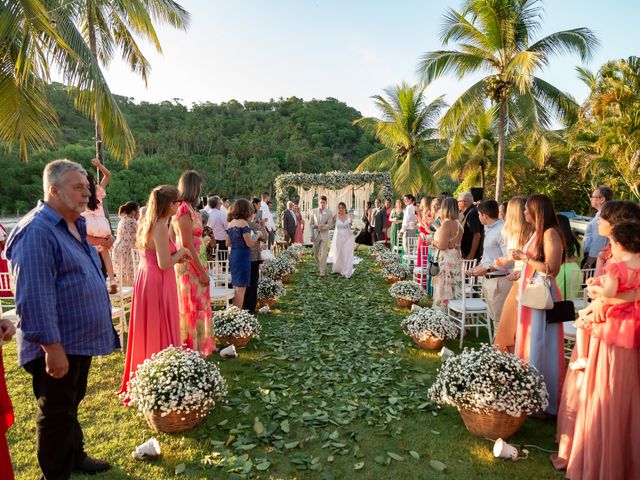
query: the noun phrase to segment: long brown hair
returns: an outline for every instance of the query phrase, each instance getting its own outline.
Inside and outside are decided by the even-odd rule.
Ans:
[[[136,238],[136,246],[140,249],[146,248],[151,230],[155,224],[159,219],[167,217],[171,211],[171,204],[180,199],[180,192],[174,185],[161,185],[152,190],[148,199],[145,212],[139,223]]]
[[[195,208],[200,198],[202,182],[202,178],[198,172],[191,170],[182,173],[178,182],[178,187],[180,194],[180,199],[185,202],[186,202]]]
[[[544,241],[544,233],[551,228],[555,228],[562,242],[562,236],[555,211],[551,199],[545,195],[536,194],[531,196],[526,202],[526,206],[529,211],[532,218],[535,231],[535,236],[533,246],[533,259],[540,261],[545,261],[543,245]]]
[[[508,201],[504,222],[503,235],[509,244],[515,243],[514,247],[521,250],[530,238],[534,231],[534,226],[526,221],[524,213],[525,206],[527,199],[521,196],[515,196]]]

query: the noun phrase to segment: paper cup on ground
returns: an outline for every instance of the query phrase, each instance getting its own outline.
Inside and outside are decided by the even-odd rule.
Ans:
[[[498,438],[495,443],[493,449],[493,453],[495,458],[502,458],[506,459],[517,460],[518,456],[518,452],[517,448],[509,444],[500,438]]]
[[[439,353],[439,356],[443,359],[441,360],[446,360],[446,359],[451,357],[455,355],[455,353],[451,350],[446,347],[443,346]]]
[[[137,447],[134,451],[132,456],[137,459],[142,460],[151,460],[159,458],[161,454],[161,449],[158,441],[153,436],[151,439]]]
[[[234,345],[229,345],[221,350],[219,355],[223,358],[233,358],[237,356],[237,353]]]

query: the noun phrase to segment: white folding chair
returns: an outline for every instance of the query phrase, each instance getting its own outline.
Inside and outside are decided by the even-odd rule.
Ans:
[[[473,277],[468,277],[464,262],[462,262],[462,270],[463,288],[457,292],[455,298],[448,301],[447,311],[448,315],[458,326],[460,330],[460,348],[462,348],[466,328],[476,328],[476,336],[478,336],[479,328],[487,328],[490,343],[493,339],[491,321],[489,317],[487,303],[481,298],[469,298],[466,293],[469,289],[469,284],[473,289]]]
[[[139,268],[140,260],[140,251],[136,248],[131,249],[131,253],[133,265],[134,279],[137,274]]]
[[[467,277],[464,283],[464,287],[465,295],[469,298],[480,292],[480,288],[479,277]],[[462,259],[462,271],[466,272],[476,267],[477,263],[477,259]]]
[[[576,311],[586,308],[589,302],[589,299],[587,294],[586,285],[587,280],[595,275],[595,268],[588,268],[575,271],[569,276],[566,287],[568,299],[569,300],[573,301],[574,305]]]
[[[225,308],[229,305],[230,301],[235,297],[235,290],[229,287],[230,276],[229,271],[229,264],[228,260],[217,260],[208,262],[208,266],[210,270],[210,301],[212,306],[221,305]]]
[[[564,342],[564,347],[565,357],[567,360],[571,357],[576,341],[576,335],[577,331],[575,326],[573,326],[574,321],[567,321],[563,322]]]
[[[416,264],[417,260],[417,251],[418,237],[415,236],[405,237],[404,245],[405,247],[405,252],[402,258],[407,264],[410,267]]]
[[[416,265],[413,270],[413,281],[417,283],[423,290],[427,288],[428,266],[429,257],[428,256],[428,252],[429,246],[424,244],[419,247],[417,254],[417,258],[420,258],[420,266],[417,266],[418,263],[416,259]]]

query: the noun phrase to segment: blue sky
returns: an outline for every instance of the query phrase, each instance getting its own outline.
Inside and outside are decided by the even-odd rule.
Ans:
[[[181,0],[181,4],[193,15],[188,32],[159,28],[164,55],[157,55],[149,45],[145,50],[153,68],[148,86],[129,72],[123,62],[116,62],[105,72],[113,92],[140,100],[154,102],[179,98],[188,106],[193,102],[210,101],[218,103],[234,99],[241,101],[296,96],[306,99],[334,97],[358,109],[365,115],[377,115],[371,97],[387,87],[404,81],[416,83],[416,66],[421,53],[442,47],[439,39],[442,15],[447,8],[460,8],[460,0],[391,1],[367,0]],[[598,34],[601,46],[587,66],[594,70],[607,60],[639,55],[640,35],[640,2],[629,0],[608,1],[584,0],[546,0],[542,36],[555,31],[587,26]],[[540,76],[582,101],[588,91],[575,77],[574,68],[581,63],[577,56],[556,57]],[[427,88],[428,99],[444,94],[450,103],[473,81],[461,82],[454,78],[442,78]]]

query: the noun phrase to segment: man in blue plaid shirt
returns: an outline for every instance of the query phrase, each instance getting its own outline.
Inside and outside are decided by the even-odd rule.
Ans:
[[[44,200],[20,221],[7,240],[7,254],[15,281],[17,313],[20,319],[17,338],[19,362],[33,377],[33,387],[38,406],[36,418],[38,439],[38,460],[45,479],[68,479],[72,472],[95,473],[108,470],[110,464],[90,458],[84,451],[82,430],[77,418],[78,407],[85,394],[92,356],[109,354],[118,347],[118,337],[112,325],[110,302],[97,253],[87,242],[85,221],[81,214],[86,208],[89,196],[86,172],[81,165],[67,160],[56,160],[45,167],[43,176]]]

